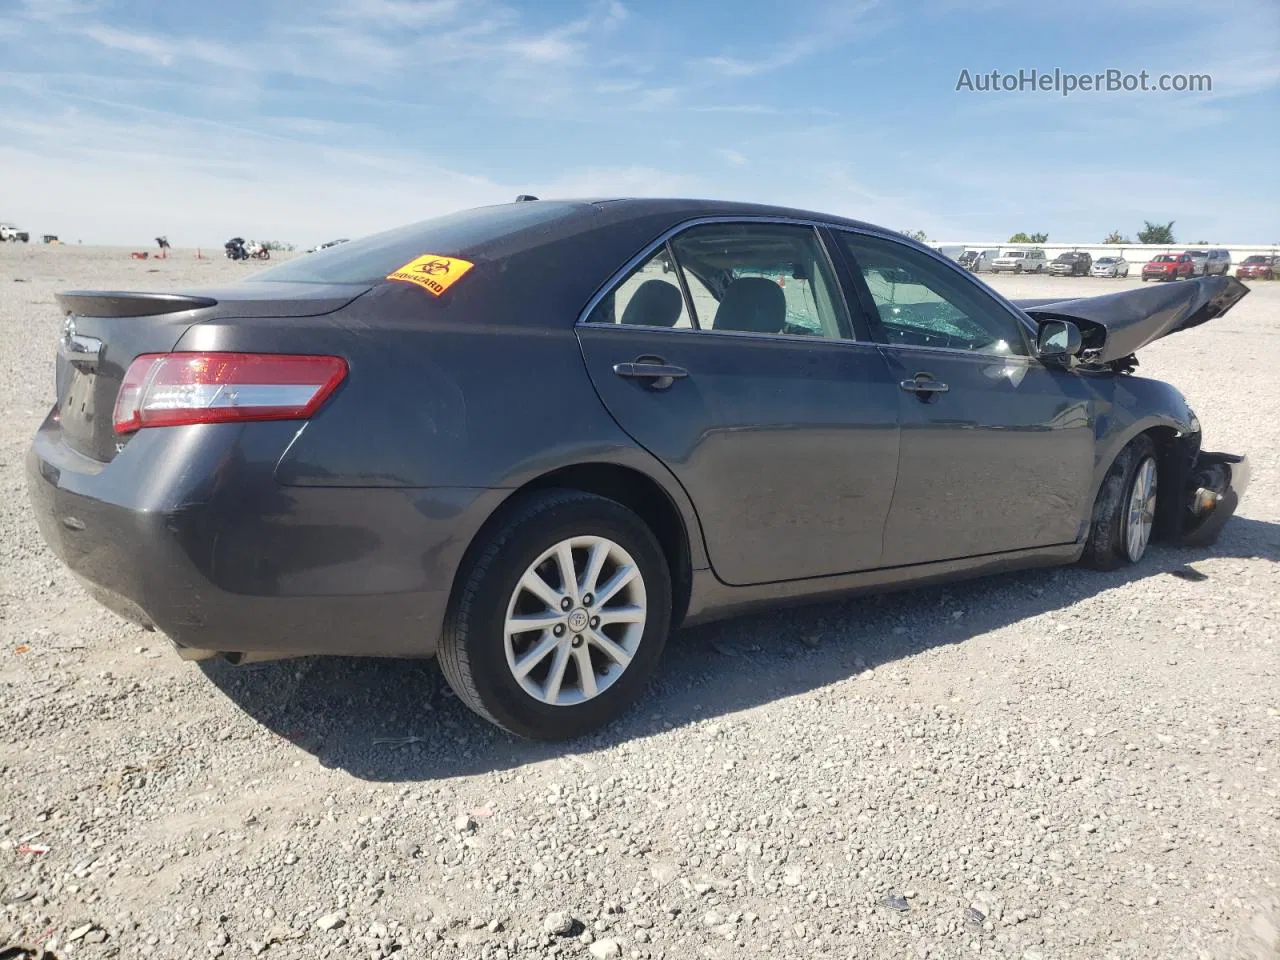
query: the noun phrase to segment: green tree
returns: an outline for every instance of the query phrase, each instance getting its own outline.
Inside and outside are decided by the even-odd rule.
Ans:
[[[1131,244],[1132,240],[1126,236],[1124,236],[1118,231],[1112,231],[1103,241],[1104,244]]]
[[[923,242],[927,241],[927,234],[922,230],[906,230],[901,233],[910,239],[915,240],[919,242]]]
[[[272,240],[262,241],[264,248],[273,252],[287,252],[295,250],[295,245],[287,242]]]
[[[1048,233],[1040,233],[1028,234],[1020,231],[1012,236],[1007,242],[1012,243],[1045,243],[1048,239]]]
[[[1155,245],[1176,243],[1172,228],[1175,221],[1171,221],[1167,224],[1155,224],[1149,221],[1144,221],[1146,227],[1138,233],[1138,242],[1142,244],[1151,244]]]

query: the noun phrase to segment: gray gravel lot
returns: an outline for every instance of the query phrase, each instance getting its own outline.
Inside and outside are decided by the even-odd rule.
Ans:
[[[1,246],[0,266],[0,943],[46,941],[62,957],[562,957],[717,958],[906,957],[1119,958],[1280,958],[1280,419],[1280,283],[1262,284],[1228,317],[1145,350],[1142,371],[1177,383],[1205,423],[1207,446],[1251,454],[1255,479],[1239,514],[1211,552],[1153,549],[1138,567],[1108,575],[1070,567],[744,618],[677,634],[647,700],[620,723],[585,743],[533,746],[498,733],[454,701],[433,662],[302,660],[238,669],[180,663],[162,638],[126,624],[93,604],[44,548],[28,515],[21,458],[51,399],[59,288],[148,288],[221,281],[254,269],[222,260],[129,261],[125,250]],[[1014,297],[1116,291],[1138,281],[1001,277],[995,285]]]

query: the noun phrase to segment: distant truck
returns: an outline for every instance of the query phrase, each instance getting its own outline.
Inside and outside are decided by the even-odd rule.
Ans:
[[[19,230],[16,226],[8,223],[0,223],[0,241],[11,242],[29,242],[30,238],[28,232]]]

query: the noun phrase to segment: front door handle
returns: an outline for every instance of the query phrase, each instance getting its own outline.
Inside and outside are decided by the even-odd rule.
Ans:
[[[661,358],[641,357],[634,361],[618,363],[613,366],[613,370],[617,376],[629,379],[638,379],[648,381],[650,386],[657,389],[664,389],[672,384],[674,380],[689,376],[688,370],[682,367],[665,363]]]
[[[932,374],[922,372],[916,374],[913,379],[901,381],[899,386],[904,390],[915,394],[921,403],[934,403],[940,394],[947,392],[949,388],[947,384],[940,382],[933,378]]]
[[[902,381],[899,386],[904,390],[918,394],[932,394],[949,392],[949,385],[925,377]]]

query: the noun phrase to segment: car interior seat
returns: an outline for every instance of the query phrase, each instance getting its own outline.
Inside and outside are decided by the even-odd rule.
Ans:
[[[762,277],[741,277],[729,284],[719,305],[712,325],[713,329],[757,333],[780,333],[786,320],[786,300],[784,291],[775,281]]]

